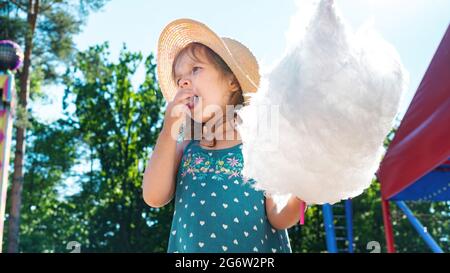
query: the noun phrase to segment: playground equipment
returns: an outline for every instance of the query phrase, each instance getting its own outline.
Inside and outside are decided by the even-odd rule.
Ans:
[[[380,165],[377,175],[381,183],[382,206],[387,246],[387,251],[391,253],[395,252],[394,238],[389,205],[392,200],[404,212],[408,219],[433,252],[444,252],[408,207],[404,201],[450,201],[450,195],[450,76],[450,24],[429,66],[384,158]]]
[[[353,238],[352,211],[352,202],[350,198],[344,201],[336,204],[335,205],[325,204],[322,206],[323,212],[326,237],[327,249],[329,253],[334,253],[343,252],[354,253]]]
[[[12,133],[12,127],[14,112],[15,98],[14,71],[19,68],[23,60],[23,54],[18,45],[10,41],[0,41],[0,92],[1,96],[0,109],[0,253],[2,252],[3,232],[6,198],[6,193],[8,185],[8,175],[10,152],[10,148]]]

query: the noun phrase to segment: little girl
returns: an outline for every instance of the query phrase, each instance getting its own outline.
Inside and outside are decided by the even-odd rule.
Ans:
[[[163,207],[175,197],[175,207],[167,252],[256,252],[273,253],[277,252],[290,253],[291,249],[287,229],[296,224],[300,214],[300,200],[295,197],[290,198],[282,209],[278,208],[272,198],[250,187],[254,180],[242,176],[241,171],[243,166],[242,145],[238,132],[234,126],[235,119],[227,117],[235,116],[228,106],[242,106],[248,103],[247,92],[257,92],[259,81],[258,63],[251,52],[243,44],[228,38],[221,38],[203,24],[189,19],[180,19],[172,22],[164,29],[160,37],[158,47],[158,73],[159,83],[164,96],[168,102],[163,126],[145,172],[143,182],[143,197],[146,203],[153,207]],[[190,121],[185,129],[184,140],[177,143],[177,136],[185,118]]]

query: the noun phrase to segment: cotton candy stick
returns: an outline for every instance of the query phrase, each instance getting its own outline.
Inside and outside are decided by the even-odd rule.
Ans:
[[[304,225],[304,221],[305,207],[305,203],[306,202],[302,201],[300,203],[300,219],[299,223],[300,225]]]

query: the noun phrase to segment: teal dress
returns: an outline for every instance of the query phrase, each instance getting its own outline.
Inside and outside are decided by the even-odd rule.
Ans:
[[[168,246],[168,253],[207,253],[251,253],[255,252],[270,253],[292,253],[287,230],[279,230],[272,227],[266,215],[264,193],[251,188],[254,179],[245,179],[241,173],[243,165],[242,143],[229,148],[213,150],[201,148],[198,140],[192,140],[187,146],[184,151],[177,175],[175,199],[175,206]]]

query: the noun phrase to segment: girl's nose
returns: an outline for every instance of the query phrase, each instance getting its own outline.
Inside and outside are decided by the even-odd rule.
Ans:
[[[191,83],[190,80],[186,79],[181,79],[179,82],[180,89],[181,88],[187,88],[191,87]]]

